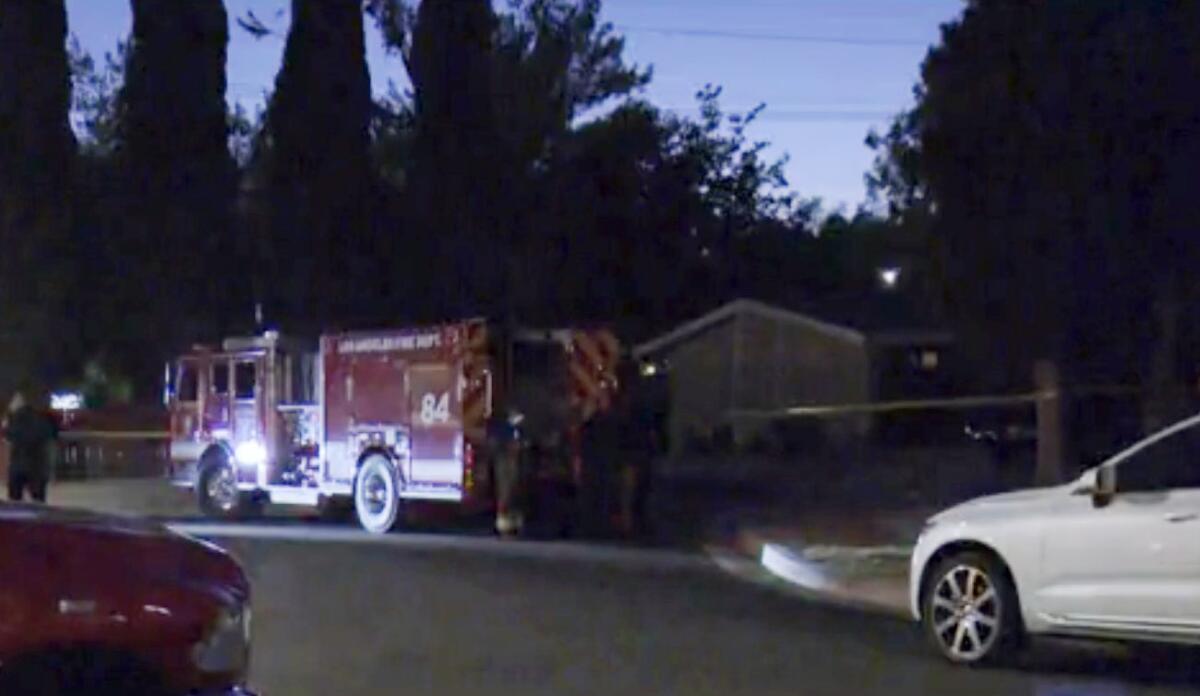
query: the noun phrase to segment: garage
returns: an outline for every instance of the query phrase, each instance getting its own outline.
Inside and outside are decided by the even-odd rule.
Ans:
[[[737,299],[635,347],[635,356],[667,374],[670,397],[669,438],[672,455],[723,440],[734,448],[747,448],[768,435],[769,414],[794,406],[862,404],[875,401],[933,396],[947,388],[948,370],[944,354],[953,341],[950,333],[926,328],[893,327],[869,330],[752,299]],[[871,417],[859,415],[826,419],[819,425],[824,437],[842,439],[865,436],[871,430]]]

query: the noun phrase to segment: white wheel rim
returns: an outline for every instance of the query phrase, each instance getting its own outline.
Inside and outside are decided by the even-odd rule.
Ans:
[[[220,466],[215,472],[208,477],[206,491],[209,498],[220,511],[227,512],[232,510],[236,503],[237,493],[237,488],[232,469],[227,466]]]
[[[1001,632],[1002,609],[1000,596],[988,575],[977,567],[958,564],[940,578],[929,598],[929,618],[930,628],[943,650],[953,659],[966,662],[975,661],[988,654],[995,644]]]
[[[360,472],[355,492],[355,502],[357,514],[363,527],[372,532],[387,531],[394,520],[396,512],[396,489],[395,482],[388,467],[383,463],[376,460],[365,462]]]

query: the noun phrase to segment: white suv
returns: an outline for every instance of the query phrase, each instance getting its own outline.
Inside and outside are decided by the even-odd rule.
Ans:
[[[989,496],[956,506],[929,519],[913,553],[910,578],[911,610],[938,649],[953,662],[975,663],[995,658],[1020,643],[1025,634],[1050,634],[1121,640],[1200,643],[1200,416],[1193,417],[1143,440],[1067,485]]]

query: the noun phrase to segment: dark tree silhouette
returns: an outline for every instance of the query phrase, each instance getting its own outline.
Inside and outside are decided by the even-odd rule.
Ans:
[[[491,314],[527,313],[547,290],[540,274],[528,272],[550,239],[542,230],[543,212],[553,203],[556,154],[577,126],[576,119],[588,109],[626,98],[649,80],[649,74],[624,63],[622,40],[600,19],[597,1],[531,0],[511,4],[497,16],[486,2],[422,2],[416,12],[408,4],[381,0],[370,7],[393,51],[403,57],[414,83],[411,142],[389,135],[390,142],[407,145],[389,150],[413,153],[404,175],[408,208],[414,218],[410,238],[422,240],[421,257],[435,260],[419,294],[439,297],[437,314],[472,312]]]
[[[779,227],[796,231],[796,238],[808,232],[813,205],[801,204],[783,190],[782,164],[762,157],[763,145],[748,138],[753,115],[724,115],[717,102],[718,90],[708,89],[699,95],[703,116],[700,121],[664,116],[649,105],[633,101],[594,121],[573,128],[558,144],[538,189],[541,203],[533,207],[535,224],[526,253],[529,259],[556,259],[546,264],[561,271],[539,276],[530,300],[541,299],[562,320],[619,321],[630,333],[641,333],[700,313],[741,293],[756,293],[767,285],[765,278],[783,278],[785,287],[771,290],[779,298],[804,280],[774,272],[786,259],[780,256],[764,264],[757,243],[761,232]],[[799,243],[775,247],[801,254],[806,247]]]
[[[747,137],[755,114],[727,116],[717,107],[718,88],[701,93],[702,119],[670,117],[637,100],[637,91],[651,80],[650,72],[626,62],[623,39],[600,16],[600,1],[520,0],[493,15],[488,2],[371,0],[367,6],[393,52],[404,61],[414,84],[413,103],[395,92],[380,104],[375,131],[377,163],[386,180],[404,188],[414,303],[428,303],[426,316],[436,319],[472,312],[507,317],[525,323],[617,322],[637,332],[700,311],[757,279],[758,272],[741,259],[760,223],[804,227],[814,209],[809,203],[799,208],[806,220],[791,221],[797,201],[783,192],[782,164],[763,157],[764,145]]]
[[[488,0],[427,0],[419,5],[408,63],[413,87],[416,127],[407,200],[414,249],[425,271],[411,264],[412,292],[429,299],[429,310],[438,315],[494,314],[503,307],[504,278],[508,269],[507,241],[501,238],[497,196],[499,179],[510,175],[498,154],[491,53],[496,22]]]
[[[1194,3],[1129,3],[1116,0],[1051,3],[972,0],[958,20],[944,27],[941,41],[925,60],[915,106],[882,141],[888,151],[877,173],[892,203],[915,203],[933,214],[956,309],[986,364],[1007,366],[1010,379],[1025,381],[1032,358],[1054,357],[1074,380],[1148,380],[1179,385],[1194,369],[1197,299],[1183,280],[1194,272],[1200,245],[1193,222],[1200,213],[1200,198],[1192,192],[1200,174],[1200,95],[1191,87],[1200,80],[1200,8]]]
[[[113,317],[130,328],[130,338],[157,347],[163,339],[169,349],[223,331],[239,312],[249,316],[250,308],[240,292],[245,285],[233,249],[232,208],[236,170],[227,146],[225,57],[228,40],[227,16],[221,0],[204,0],[182,3],[169,0],[132,0],[133,25],[123,87],[120,92],[116,160],[123,187],[119,208],[125,217],[119,244],[106,245],[111,254],[110,278],[118,284],[119,307],[126,317]]]
[[[365,54],[361,3],[293,0],[291,24],[281,66],[267,111],[262,146],[243,191],[262,214],[256,271],[257,285],[265,305],[267,321],[290,330],[313,330],[335,322],[354,322],[370,319],[372,304],[378,306],[380,288],[385,288],[395,247],[382,235],[399,236],[394,228],[376,236],[371,229],[372,184],[368,132],[372,104]]]
[[[71,287],[75,256],[70,235],[71,193],[74,141],[69,125],[70,83],[66,46],[67,18],[62,0],[22,0],[0,3],[0,250],[0,390],[24,379],[47,385],[62,374],[75,341]]]

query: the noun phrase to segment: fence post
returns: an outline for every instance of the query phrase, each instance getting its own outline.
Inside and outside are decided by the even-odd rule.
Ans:
[[[1064,401],[1061,388],[1061,379],[1057,366],[1050,360],[1038,360],[1034,366],[1034,382],[1037,393],[1036,409],[1037,433],[1035,485],[1043,486],[1059,484],[1063,478],[1064,434]]]

